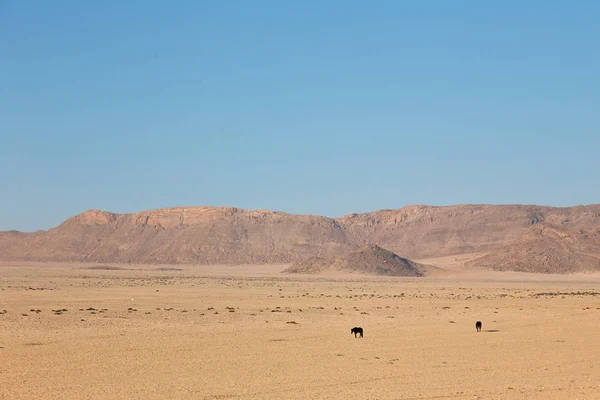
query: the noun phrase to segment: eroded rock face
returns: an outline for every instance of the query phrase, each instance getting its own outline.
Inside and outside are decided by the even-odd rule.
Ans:
[[[160,227],[166,229],[170,229],[180,227],[193,225],[210,224],[225,218],[231,217],[240,210],[232,207],[179,207],[177,208],[167,208],[141,212],[134,215],[133,220],[134,224],[142,226],[147,226]]]
[[[469,265],[479,267],[500,270],[513,270],[527,272],[536,272],[560,274],[585,271],[600,271],[600,234],[580,229],[571,229],[548,223],[541,223],[532,226],[524,232],[522,236],[510,243],[479,258],[472,260]]]
[[[306,215],[292,215],[284,213],[260,210],[248,211],[230,207],[180,207],[145,211],[135,214],[117,214],[89,211],[69,219],[56,228],[37,234],[23,234],[22,240],[0,238],[0,257],[9,260],[83,261],[178,264],[183,263],[201,264],[258,263],[288,263],[313,256],[334,257],[347,251],[351,244],[344,231],[336,221],[325,217]]]
[[[69,219],[74,222],[83,225],[106,225],[114,222],[117,218],[117,214],[99,210],[89,210]]]
[[[600,222],[600,204],[582,207],[559,208],[524,205],[457,205],[444,207],[420,206],[410,206],[395,210],[385,210],[362,214],[354,214],[336,219],[345,227],[349,235],[364,243],[374,243],[410,258],[425,258],[449,255],[492,251],[509,244],[518,239],[530,227],[545,221],[569,228],[590,230]]]
[[[600,205],[566,208],[520,205],[495,206],[489,205],[458,205],[449,207],[411,206],[395,210],[384,210],[363,214],[353,214],[334,219],[312,215],[296,215],[265,210],[246,210],[230,207],[180,207],[143,211],[136,214],[116,214],[98,210],[90,210],[69,219],[54,229],[34,233],[0,232],[0,260],[81,261],[130,263],[198,264],[221,263],[291,263],[304,261],[315,257],[327,260],[348,256],[358,248],[373,243],[409,259],[426,258],[458,254],[488,252],[489,258],[479,260],[479,267],[543,271],[559,270],[564,271],[600,269],[594,261],[600,251],[592,244],[600,230]],[[528,258],[532,252],[526,249],[536,249],[538,257]],[[557,260],[547,264],[546,259]]]

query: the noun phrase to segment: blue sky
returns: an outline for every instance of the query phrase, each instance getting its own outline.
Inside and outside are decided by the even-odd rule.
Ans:
[[[501,203],[530,203],[563,206],[600,202],[600,23],[600,2],[591,1],[380,1],[376,2],[342,1],[109,1],[101,2],[0,0],[0,229],[34,230],[51,228],[68,217],[88,209],[128,212],[181,205],[223,205],[335,216],[414,204]]]

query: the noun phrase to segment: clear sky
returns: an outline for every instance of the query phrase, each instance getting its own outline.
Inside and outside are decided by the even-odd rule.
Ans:
[[[600,1],[373,1],[207,1],[36,1],[0,0],[0,229],[45,230],[88,208],[124,212],[183,205],[223,205],[335,216],[414,204],[529,203],[563,206],[600,203]]]

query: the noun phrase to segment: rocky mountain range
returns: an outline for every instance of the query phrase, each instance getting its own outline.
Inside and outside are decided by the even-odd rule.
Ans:
[[[47,231],[28,233],[13,231],[0,232],[0,260],[101,262],[108,263],[195,264],[301,263],[314,258],[329,260],[348,256],[372,243],[409,260],[470,253],[483,253],[470,264],[485,268],[539,272],[567,272],[600,270],[600,204],[594,205],[561,208],[529,205],[494,205],[410,206],[394,210],[383,210],[334,218],[311,215],[298,215],[262,210],[246,210],[230,207],[182,207],[144,211],[134,214],[118,214],[97,210],[91,210],[70,218],[58,226]]]

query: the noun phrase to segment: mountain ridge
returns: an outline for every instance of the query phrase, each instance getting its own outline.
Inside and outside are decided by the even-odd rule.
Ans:
[[[0,231],[0,260],[17,261],[60,261],[168,264],[241,264],[296,263],[315,257],[330,259],[348,255],[359,247],[374,244],[408,259],[420,259],[470,253],[496,254],[510,247],[516,249],[521,241],[539,243],[532,247],[561,243],[560,235],[551,240],[544,236],[524,236],[530,227],[542,224],[567,232],[582,230],[589,234],[577,237],[578,243],[566,243],[562,253],[553,255],[551,264],[522,266],[515,257],[519,253],[525,262],[538,262],[528,257],[525,250],[513,250],[510,257],[488,258],[486,262],[472,263],[481,267],[525,270],[536,272],[600,270],[600,266],[590,263],[579,247],[592,249],[592,257],[596,256],[595,235],[600,229],[600,204],[569,207],[526,205],[461,204],[449,206],[412,205],[396,209],[379,210],[366,213],[353,213],[334,218],[310,214],[292,214],[280,211],[250,210],[232,207],[193,206],[164,208],[121,214],[100,210],[88,210],[67,219],[59,225],[48,230],[29,233],[14,231]],[[573,268],[564,263],[573,263]]]

